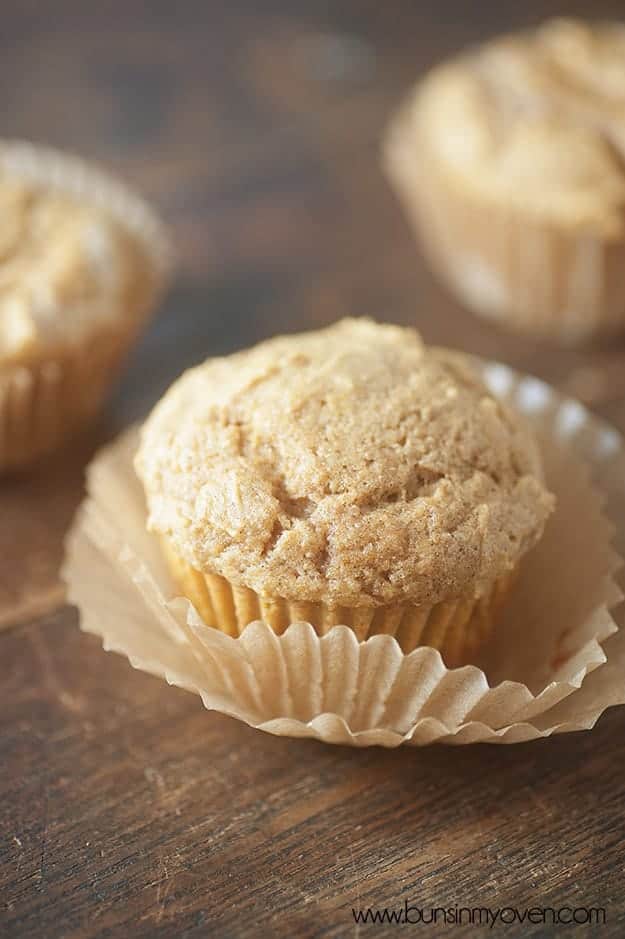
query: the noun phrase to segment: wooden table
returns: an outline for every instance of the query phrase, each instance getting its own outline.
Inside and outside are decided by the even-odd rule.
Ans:
[[[507,336],[467,315],[430,276],[417,254],[403,217],[378,168],[379,141],[389,110],[421,70],[459,45],[562,9],[556,2],[414,3],[345,2],[334,5],[291,0],[215,2],[89,3],[67,0],[48,5],[4,0],[0,46],[0,81],[4,134],[45,141],[99,159],[144,190],[171,224],[180,256],[179,280],[134,356],[101,426],[35,475],[0,483],[0,620],[6,628],[0,635],[0,934],[13,937],[102,936],[330,937],[410,934],[410,926],[355,926],[351,907],[550,906],[605,906],[608,921],[596,935],[621,937],[624,927],[625,709],[607,713],[594,731],[520,746],[354,751],[264,735],[228,718],[205,712],[198,699],[138,672],[78,631],[76,611],[64,606],[57,575],[64,531],[80,498],[83,467],[96,446],[146,410],[184,366],[274,334],[325,323],[347,312],[418,325],[429,341],[452,344],[536,374],[587,399],[603,415],[625,430],[625,345],[565,353]],[[508,935],[549,936],[553,929],[529,924],[498,930]],[[596,1],[594,15],[617,15],[623,4]],[[454,936],[488,935],[487,927],[450,927]],[[440,929],[414,928],[414,934],[442,935]]]

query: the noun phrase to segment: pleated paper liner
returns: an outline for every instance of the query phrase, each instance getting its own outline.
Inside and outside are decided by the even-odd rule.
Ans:
[[[117,220],[133,237],[140,255],[142,285],[131,310],[85,336],[83,340],[59,350],[45,351],[33,361],[0,367],[0,472],[25,465],[57,446],[96,412],[109,389],[125,355],[150,313],[154,310],[171,274],[172,260],[169,242],[163,225],[148,205],[129,188],[78,158],[25,142],[0,140],[0,170],[96,206]]]
[[[103,328],[90,335],[88,342],[67,349],[64,353],[23,365],[10,366],[0,373],[0,472],[28,465],[42,455],[51,451],[96,413],[113,382],[119,366],[134,337],[128,335],[128,329],[112,329]]]
[[[427,144],[420,132],[413,102],[407,103],[391,124],[384,146],[384,164],[388,176],[434,270],[472,312],[499,322],[503,326],[563,344],[573,344],[625,331],[625,241],[604,239],[582,231],[571,230],[512,207],[459,182]]]
[[[189,599],[205,623],[231,636],[239,636],[250,622],[262,620],[278,635],[282,634],[292,622],[309,622],[320,637],[337,625],[347,625],[361,642],[377,634],[394,636],[404,654],[423,644],[438,649],[449,667],[456,667],[473,661],[477,651],[482,648],[494,629],[498,613],[503,606],[515,579],[516,571],[512,571],[500,577],[483,596],[421,605],[398,604],[375,607],[342,607],[310,602],[291,602],[275,596],[261,596],[249,588],[233,584],[219,574],[198,572],[177,554],[166,538],[161,537],[160,544],[174,582],[185,597]]]
[[[625,518],[625,459],[620,437],[573,401],[565,400],[539,381],[519,376],[502,365],[480,365],[491,389],[526,415],[541,438],[548,483],[559,502],[539,545],[527,556],[483,662],[456,669],[447,669],[438,651],[424,646],[404,655],[393,637],[379,634],[359,643],[354,631],[340,624],[320,638],[307,623],[293,623],[279,636],[261,622],[251,624],[236,638],[207,626],[189,601],[177,596],[157,539],[145,531],[146,512],[142,489],[131,464],[138,437],[133,428],[97,457],[89,471],[89,494],[70,532],[64,572],[69,597],[80,609],[82,629],[102,637],[104,648],[126,655],[134,666],[199,694],[207,708],[218,710],[271,733],[314,737],[333,743],[396,746],[402,743],[514,742],[591,726],[607,706],[625,701],[625,631],[618,630],[611,611],[622,597],[614,578],[620,559],[610,543],[614,533],[603,511],[597,484],[607,493],[609,514]]]

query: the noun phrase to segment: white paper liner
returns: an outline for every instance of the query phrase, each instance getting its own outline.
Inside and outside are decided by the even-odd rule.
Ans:
[[[395,746],[402,744],[493,742],[510,743],[590,727],[607,706],[625,702],[625,631],[618,631],[610,611],[622,598],[613,576],[620,559],[609,543],[613,533],[584,463],[607,495],[610,512],[625,512],[625,459],[620,435],[591,416],[578,402],[561,398],[549,386],[499,365],[478,363],[490,388],[527,416],[542,439],[548,483],[558,496],[558,506],[541,542],[527,558],[482,670],[474,665],[449,671],[436,650],[421,647],[404,656],[393,637],[379,635],[359,644],[351,630],[339,625],[320,639],[309,624],[293,624],[279,637],[261,622],[249,625],[238,639],[205,625],[188,600],[177,596],[155,538],[145,531],[145,502],[131,463],[136,446],[136,430],[129,431],[97,457],[89,471],[89,494],[70,533],[64,571],[69,599],[80,608],[82,629],[102,637],[104,648],[127,656],[132,665],[200,695],[204,705],[274,734],[314,737],[331,743]]]

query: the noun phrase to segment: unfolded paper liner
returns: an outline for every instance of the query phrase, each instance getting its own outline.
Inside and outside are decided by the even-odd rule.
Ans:
[[[623,596],[613,577],[621,562],[610,541],[614,535],[588,471],[606,495],[609,513],[625,513],[625,458],[620,436],[574,401],[561,398],[549,386],[499,365],[478,363],[491,390],[527,416],[541,439],[548,482],[559,502],[539,545],[526,558],[506,609],[506,619],[480,666],[447,669],[438,651],[425,646],[405,655],[391,636],[379,635],[359,643],[353,631],[340,624],[320,638],[308,623],[293,623],[279,636],[261,622],[251,623],[237,639],[206,625],[187,599],[177,597],[156,537],[145,532],[146,510],[142,490],[131,465],[138,434],[133,428],[98,456],[89,470],[89,493],[69,535],[63,572],[70,600],[80,608],[82,629],[102,637],[104,648],[127,656],[132,665],[200,695],[204,705],[271,733],[360,746],[381,745],[488,742],[511,743],[591,727],[607,706],[625,702],[625,637],[610,613]]]
[[[433,269],[471,311],[519,331],[569,345],[625,331],[625,240],[606,240],[587,232],[570,230],[494,199],[489,199],[458,181],[430,149],[417,128],[413,102],[404,106],[391,124],[384,146],[384,166]]]
[[[76,157],[24,142],[0,140],[0,170],[95,206],[114,218],[133,238],[141,256],[143,285],[136,302],[124,315],[86,334],[83,340],[49,353],[45,350],[31,361],[7,365],[0,369],[0,472],[26,465],[58,445],[97,412],[129,348],[166,287],[172,270],[172,253],[164,226],[149,206],[130,189],[98,169]]]

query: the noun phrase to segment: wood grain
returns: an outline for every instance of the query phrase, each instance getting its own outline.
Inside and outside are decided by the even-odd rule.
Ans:
[[[80,151],[119,172],[155,202],[171,225],[180,254],[179,280],[132,358],[100,427],[30,475],[0,482],[0,626],[2,674],[0,722],[0,934],[13,937],[102,936],[330,937],[403,934],[399,926],[354,926],[351,907],[427,905],[606,906],[607,922],[596,934],[617,937],[624,933],[625,714],[608,713],[593,732],[516,747],[359,752],[266,736],[224,717],[206,713],[197,699],[137,672],[78,631],[75,612],[63,606],[58,574],[63,536],[80,497],[84,467],[95,447],[146,411],[183,367],[282,331],[296,331],[352,313],[418,325],[429,342],[452,344],[534,373],[589,401],[602,414],[625,430],[625,347],[621,342],[576,353],[505,335],[461,310],[428,273],[379,169],[379,141],[390,111],[421,70],[458,46],[562,10],[555,2],[463,4],[446,0],[434,4],[347,2],[331,5],[293,0],[213,2],[38,3],[6,0],[0,37],[0,92],[4,133]],[[622,4],[602,1],[593,5],[594,16],[617,16]],[[505,935],[549,936],[550,928],[528,924]],[[454,936],[480,936],[480,928],[454,928]],[[580,1],[568,4],[569,13],[586,9]]]

